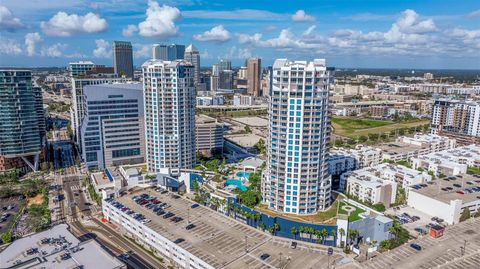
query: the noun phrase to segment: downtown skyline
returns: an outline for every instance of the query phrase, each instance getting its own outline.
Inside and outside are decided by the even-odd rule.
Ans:
[[[198,1],[74,1],[67,3],[45,3],[41,1],[23,1],[1,0],[0,5],[0,66],[36,67],[49,66],[66,66],[70,61],[91,60],[96,63],[112,65],[112,44],[114,40],[131,41],[133,46],[134,63],[137,67],[151,57],[151,45],[157,43],[194,44],[200,51],[203,66],[208,66],[223,58],[231,59],[235,67],[242,65],[247,57],[260,57],[265,66],[272,65],[274,58],[295,58],[300,59],[327,58],[331,66],[359,68],[385,68],[480,69],[480,5],[474,1],[463,1],[459,3],[452,1],[403,1],[399,3],[384,3],[380,1],[338,1],[334,3],[305,1],[300,4],[289,1],[275,6],[273,1],[236,3],[231,1],[202,3]]]

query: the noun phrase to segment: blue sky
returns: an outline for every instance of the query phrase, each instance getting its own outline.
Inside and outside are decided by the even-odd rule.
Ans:
[[[111,65],[111,45],[113,40],[130,40],[134,46],[134,61],[137,66],[150,57],[152,43],[167,43],[194,44],[201,52],[203,66],[208,66],[222,58],[231,59],[236,66],[242,65],[246,57],[261,57],[265,65],[272,63],[275,58],[307,59],[326,58],[329,66],[345,67],[471,69],[480,69],[480,0],[429,0],[375,1],[357,0],[275,1],[271,0],[241,1],[219,1],[187,0],[175,1],[119,0],[88,1],[83,0],[0,0],[0,66],[64,66],[71,61],[86,59],[102,64]]]

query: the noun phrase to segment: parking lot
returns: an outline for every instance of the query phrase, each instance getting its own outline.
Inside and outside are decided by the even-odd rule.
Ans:
[[[406,206],[395,207],[389,208],[385,213],[390,215],[399,216],[404,215],[402,214],[407,214],[410,218],[407,218],[408,222],[402,223],[402,227],[408,230],[412,236],[416,237],[420,234],[418,228],[422,228],[425,232],[429,232],[425,225],[433,224],[437,224],[430,219],[433,217],[411,207],[404,205]],[[411,218],[414,216],[418,217],[420,219],[413,221]]]
[[[203,206],[196,207],[192,202],[170,193],[162,193],[149,189],[133,194],[124,196],[115,200],[107,201],[124,212],[163,236],[216,268],[327,268],[327,261],[338,261],[344,256],[337,252],[328,258],[326,247],[300,242],[295,249],[291,247],[292,240],[276,238],[225,216]],[[148,204],[161,205],[165,203],[168,206],[155,212],[156,208]],[[142,199],[152,201],[151,203],[145,203]],[[193,228],[187,229],[189,224],[193,224]],[[161,210],[165,211],[160,215],[156,214]],[[163,218],[168,213],[174,214]]]
[[[19,209],[20,197],[11,197],[7,198],[1,198],[0,201],[0,234],[3,234],[6,230],[7,229],[9,224],[12,220],[15,214]]]
[[[419,268],[423,269],[432,268],[480,268],[480,219],[473,219],[451,226],[447,227],[443,236],[439,238],[432,238],[428,235],[422,236],[390,251],[381,254],[362,264],[362,267],[375,269],[398,268]],[[409,245],[412,243],[418,244],[422,249],[418,251],[414,249]]]

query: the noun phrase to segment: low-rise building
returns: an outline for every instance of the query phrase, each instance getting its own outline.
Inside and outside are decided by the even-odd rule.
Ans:
[[[412,164],[414,169],[424,169],[433,172],[437,176],[441,175],[452,176],[466,173],[469,166],[470,167],[480,167],[480,146],[474,145],[467,146],[451,149],[422,156],[416,158],[412,158]]]
[[[456,144],[455,140],[445,137],[437,135],[429,134],[417,134],[413,137],[399,137],[395,142],[391,142],[380,145],[378,147],[382,152],[384,160],[398,161],[403,160],[409,160],[415,157],[428,154],[435,152],[441,151],[447,149],[455,148]]]
[[[347,181],[346,193],[352,197],[361,201],[361,202],[373,204],[381,203],[388,207],[393,203],[395,203],[397,187],[397,183],[395,181],[385,180],[378,177],[369,173],[354,171],[356,172],[346,172],[351,173]]]
[[[236,106],[248,106],[255,105],[254,98],[253,96],[243,95],[234,95],[233,100],[233,105]]]
[[[98,268],[113,269],[125,269],[128,267],[115,257],[110,254],[96,241],[92,239],[86,241],[82,241],[75,237],[68,229],[68,224],[60,224],[53,227],[48,230],[26,236],[13,242],[0,253],[0,268],[48,268],[52,269],[77,268],[94,269]]]
[[[454,224],[459,222],[462,213],[466,208],[472,216],[477,213],[480,208],[480,175],[471,175],[463,174],[433,181],[433,182],[426,187],[417,189],[411,189],[408,196],[407,203],[410,206],[430,216],[438,217],[442,219],[448,224]]]
[[[380,202],[387,206],[395,202],[397,186],[407,189],[410,186],[421,184],[431,181],[432,177],[427,172],[419,171],[400,165],[384,163],[371,167],[369,167],[354,171],[352,171],[342,174],[340,178],[340,190],[343,190],[346,186],[346,192],[351,195],[359,199],[373,204]],[[392,199],[389,203],[384,203],[388,200],[383,197],[388,196],[389,194]],[[390,193],[390,189],[395,192]]]
[[[197,106],[210,106],[223,105],[224,103],[224,98],[222,95],[219,95],[215,96],[197,96],[196,98],[196,102]]]
[[[382,150],[372,147],[359,145],[354,149],[346,149],[342,148],[331,150],[331,152],[328,161],[330,174],[335,176],[336,175],[338,176],[345,172],[376,165],[380,164],[382,161]]]

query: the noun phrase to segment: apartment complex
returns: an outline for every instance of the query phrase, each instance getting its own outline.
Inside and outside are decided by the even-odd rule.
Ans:
[[[368,181],[370,177],[376,181],[381,180],[385,180],[390,182],[396,182],[400,187],[405,188],[419,184],[423,184],[432,180],[432,176],[425,171],[420,171],[403,166],[394,164],[384,163],[370,167],[367,167],[359,170],[347,172],[341,175],[340,180],[340,190],[348,189],[348,185],[350,180],[355,178],[364,179]]]
[[[195,68],[192,64],[183,60],[168,61],[156,60],[149,60],[142,65],[145,113],[146,153],[149,172],[159,172],[163,168],[177,169],[186,168],[191,168],[196,164],[195,123],[196,91],[194,81]]]
[[[414,169],[421,169],[433,172],[437,176],[441,175],[450,176],[454,176],[460,174],[466,174],[468,167],[480,167],[480,146],[471,144],[467,146],[446,150],[439,152],[433,153],[415,158],[412,158],[412,164]]]
[[[346,189],[346,193],[351,196],[365,203],[376,204],[381,203],[388,207],[392,204],[395,203],[397,187],[397,183],[393,181],[389,180],[385,180],[378,177],[374,175],[369,174],[365,174],[360,171],[355,171],[348,179]]]
[[[233,105],[236,106],[250,106],[255,105],[254,97],[247,95],[234,95],[233,100]]]
[[[303,61],[292,61],[285,59],[277,59],[273,66],[272,92],[270,97],[269,116],[268,154],[266,171],[262,180],[263,196],[263,201],[270,208],[277,211],[296,214],[311,214],[327,208],[331,201],[331,179],[328,172],[327,155],[331,130],[329,110],[329,87],[333,80],[333,74],[326,66],[325,59],[317,59],[311,62]]]
[[[200,54],[197,48],[192,44],[190,44],[185,50],[184,57],[185,61],[189,62],[190,63],[194,66],[194,71],[195,75],[194,82],[197,88],[200,82],[200,66],[201,68],[200,61]]]
[[[224,139],[223,135],[224,133],[224,129],[223,124],[218,123],[216,119],[209,117],[205,115],[196,116],[196,142],[197,152],[199,152],[206,156],[211,156],[212,154],[221,153],[223,152],[223,147]]]
[[[82,144],[81,142],[83,160],[89,169],[105,169],[106,167],[117,166],[125,164],[135,164],[145,162],[144,113],[142,86],[140,83],[109,83],[111,84],[89,85],[84,88],[86,110],[86,114],[81,127]]]
[[[122,41],[113,41],[113,62],[114,70],[115,74],[119,77],[125,76],[129,78],[133,78],[133,57],[132,46],[130,42]]]
[[[455,138],[460,145],[465,145],[475,143],[480,144],[480,103],[476,101],[463,101],[455,100],[439,99],[434,102],[432,111],[431,132],[434,133]]]
[[[156,44],[154,45],[153,46],[153,59],[157,60],[172,61],[179,59],[184,59],[185,50],[185,46],[183,45],[173,44],[169,45],[163,44]]]
[[[349,171],[372,166],[380,164],[382,161],[382,152],[380,149],[368,146],[363,146],[359,145],[354,149],[345,149],[343,148],[331,150],[329,158],[328,157],[329,172],[331,175],[338,176],[347,171]]]
[[[257,58],[251,58],[247,59],[247,85],[248,87],[247,92],[251,95],[257,97],[262,95],[260,87],[261,73],[261,59]]]
[[[41,90],[32,86],[32,76],[30,71],[26,70],[0,70],[0,167],[0,171],[4,171],[16,168],[25,169],[27,164],[32,170],[38,170],[39,158],[45,133],[45,124],[42,99],[41,96]]]
[[[81,76],[86,74],[86,72],[92,70],[95,66],[95,64],[93,62],[89,61],[79,61],[77,62],[70,62],[68,68],[70,76],[73,77]]]

